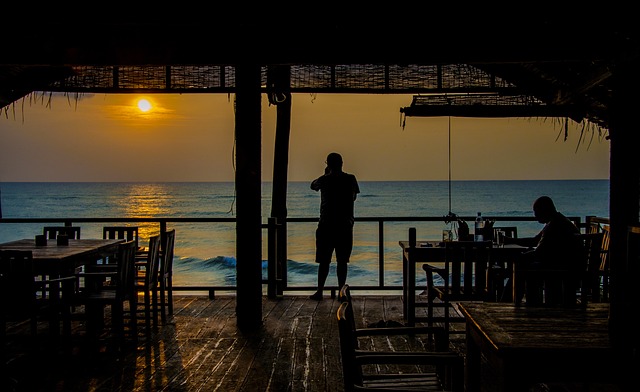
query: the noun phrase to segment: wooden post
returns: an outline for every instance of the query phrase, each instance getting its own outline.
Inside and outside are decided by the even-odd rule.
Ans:
[[[262,323],[262,244],[261,189],[261,115],[260,66],[253,64],[241,64],[236,67],[236,81],[237,82],[235,128],[236,158],[236,187],[237,209],[236,240],[236,258],[237,288],[236,305],[237,325],[240,330],[254,330],[260,328]]]
[[[278,282],[275,295],[283,295],[283,288],[287,283],[287,207],[286,202],[288,178],[288,164],[290,133],[291,115],[290,67],[286,66],[269,67],[268,80],[269,98],[270,104],[275,104],[277,108],[276,131],[275,139],[271,217],[277,218],[276,243],[277,252],[276,257],[276,278]]]
[[[613,104],[609,110],[610,116],[610,231],[610,267],[611,277],[610,334],[613,346],[621,350],[631,350],[638,347],[629,347],[629,342],[638,342],[634,337],[636,334],[634,321],[638,306],[637,281],[638,266],[627,264],[626,249],[627,226],[638,222],[640,193],[640,167],[637,161],[637,149],[640,144],[640,133],[637,129],[637,111],[640,106],[640,100],[637,93],[640,82],[637,72],[630,64],[620,64],[614,70]]]

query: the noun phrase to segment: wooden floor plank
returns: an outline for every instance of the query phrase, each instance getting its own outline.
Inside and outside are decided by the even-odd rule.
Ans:
[[[45,392],[66,390],[94,392],[219,391],[229,392],[282,391],[343,391],[341,361],[336,319],[338,300],[326,297],[321,301],[314,301],[302,295],[263,300],[262,326],[254,332],[240,332],[236,326],[235,297],[231,295],[220,296],[210,299],[206,296],[178,295],[174,297],[174,315],[156,329],[148,340],[144,336],[144,329],[139,331],[139,342],[120,357],[110,350],[95,352],[74,346],[72,351],[47,351],[44,346],[29,350],[28,322],[23,327],[17,326],[9,331],[8,360],[1,374],[0,390],[8,392]],[[402,322],[402,298],[398,295],[359,295],[355,293],[353,297],[357,324],[361,327],[380,321]],[[366,343],[372,347],[395,350],[417,348],[428,343],[423,340],[378,337]],[[74,331],[80,334],[83,325],[74,325]],[[81,334],[74,343],[83,340]],[[464,347],[463,334],[459,342]],[[102,342],[108,347],[110,340]],[[598,389],[607,392],[615,389]]]

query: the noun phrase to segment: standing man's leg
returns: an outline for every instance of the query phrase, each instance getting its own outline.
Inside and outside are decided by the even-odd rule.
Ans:
[[[333,252],[333,247],[330,239],[331,231],[324,229],[319,226],[316,231],[316,263],[318,263],[318,276],[317,280],[318,284],[316,292],[309,297],[311,299],[318,300],[322,300],[324,286],[329,272],[331,259]]]
[[[346,282],[347,275],[348,271],[348,263],[346,262],[337,262],[337,267],[336,267],[338,282],[338,286],[339,284],[338,290],[339,290],[343,287]]]
[[[353,227],[349,226],[341,230],[336,246],[336,257],[337,265],[336,270],[338,282],[338,289],[339,291],[346,282],[348,271],[348,265],[353,246]]]

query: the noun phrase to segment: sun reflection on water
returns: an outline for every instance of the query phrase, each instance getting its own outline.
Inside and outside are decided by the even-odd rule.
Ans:
[[[171,215],[171,202],[173,198],[168,192],[166,187],[162,184],[137,184],[128,188],[129,192],[122,200],[123,205],[126,217],[137,218],[142,217],[142,218],[165,217]],[[160,229],[157,223],[149,222],[139,222],[139,236],[143,241],[153,235],[158,234]]]

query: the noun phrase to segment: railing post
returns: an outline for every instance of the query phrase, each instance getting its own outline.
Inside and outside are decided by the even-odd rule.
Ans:
[[[378,241],[379,263],[379,277],[378,286],[382,288],[385,284],[384,283],[384,222],[382,218],[378,222]]]
[[[287,222],[286,218],[282,218],[276,222],[275,236],[277,243],[275,251],[276,251],[276,294],[280,296],[283,295],[284,289],[288,284],[288,273],[287,252],[288,248],[287,228]]]
[[[276,275],[277,257],[277,218],[273,217],[268,217],[267,242],[267,254],[268,252],[267,261],[268,276],[267,283],[267,292],[268,298],[275,298],[277,294],[277,279]]]

